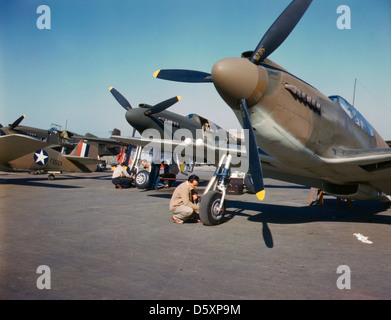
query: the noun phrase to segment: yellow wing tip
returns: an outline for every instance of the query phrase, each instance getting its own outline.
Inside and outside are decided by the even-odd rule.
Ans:
[[[161,70],[158,70],[154,72],[153,76],[154,76],[156,79]]]
[[[257,198],[261,201],[263,201],[265,197],[265,190],[263,190],[257,193],[256,194]]]

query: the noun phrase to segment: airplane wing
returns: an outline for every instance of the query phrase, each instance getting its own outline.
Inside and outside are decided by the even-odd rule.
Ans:
[[[332,168],[334,172],[339,173],[345,177],[350,177],[350,181],[345,182],[353,182],[368,181],[371,185],[389,195],[391,195],[391,148],[384,148],[382,149],[351,150],[341,149],[336,149],[335,152],[336,158],[321,158],[324,162]]]
[[[91,141],[106,145],[116,145],[120,146],[129,145],[129,143],[124,143],[116,139],[110,138],[103,138],[88,136],[75,136],[74,138],[78,140],[82,140]]]
[[[17,134],[9,134],[11,135],[0,136],[0,164],[5,165],[11,161],[19,158],[25,155],[48,146],[48,144],[34,138],[28,136]]]
[[[324,158],[322,159],[329,163],[340,164],[348,163],[351,164],[364,165],[368,165],[382,162],[391,160],[391,148],[384,148],[380,149],[336,149],[334,150],[336,158]]]
[[[232,155],[232,160],[231,165],[238,170],[244,172],[248,172],[248,163],[245,145],[231,145],[223,144],[223,146],[217,146],[212,143],[205,143],[202,139],[194,140],[189,139],[184,141],[165,139],[155,139],[135,138],[120,136],[111,136],[111,138],[119,141],[125,144],[129,144],[137,146],[156,148],[166,152],[172,152],[180,154],[184,157],[184,153],[187,155],[191,154],[191,158],[195,158],[196,162],[217,165],[222,155],[228,153]],[[268,155],[259,149],[259,158],[264,163],[274,163],[279,161]]]
[[[153,139],[135,138],[119,136],[111,136],[111,138],[119,141],[125,144],[129,144],[137,146],[156,148],[166,152],[173,152],[188,156],[192,158],[195,157],[197,162],[206,162],[211,159],[213,160],[207,163],[215,164],[219,163],[220,155],[228,153],[239,156],[245,156],[245,149],[235,145],[234,146],[218,147],[212,144],[205,143],[202,139],[195,141],[189,139],[184,141],[165,139]]]

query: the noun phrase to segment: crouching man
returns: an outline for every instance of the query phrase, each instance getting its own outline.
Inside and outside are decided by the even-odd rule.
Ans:
[[[201,222],[198,218],[199,209],[198,198],[195,188],[198,186],[199,181],[199,177],[195,175],[190,175],[188,180],[179,185],[175,190],[172,196],[170,203],[170,210],[173,214],[172,218],[174,222],[178,224],[182,224],[186,221]]]
[[[130,188],[134,180],[134,179],[133,175],[128,174],[128,173],[125,168],[125,163],[121,163],[121,164],[114,168],[112,168],[113,172],[112,178],[112,182],[115,186],[116,189]]]

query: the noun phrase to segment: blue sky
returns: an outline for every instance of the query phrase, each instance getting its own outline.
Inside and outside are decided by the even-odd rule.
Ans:
[[[158,80],[152,77],[154,71],[163,68],[181,68],[210,72],[215,62],[223,58],[240,56],[243,51],[253,50],[269,27],[291,0],[137,0],[0,0],[0,123],[7,125],[23,114],[27,114],[23,124],[47,129],[55,123],[81,134],[89,132],[105,138],[114,127],[121,129],[123,135],[130,135],[131,129],[124,117],[125,112],[110,94],[109,87],[113,86],[128,98],[134,108],[140,103],[154,104],[177,95],[183,99],[169,110],[182,114],[197,113],[226,128],[239,128],[239,123],[211,84],[184,84]],[[287,40],[269,58],[317,88],[326,95],[339,94],[352,101],[355,77],[358,79],[355,105],[385,139],[391,139],[391,0],[314,0],[308,11]],[[350,30],[337,29],[337,7],[341,5],[348,5],[351,10],[352,25]],[[51,30],[39,30],[35,24],[39,16],[36,12],[39,5],[48,5],[51,10]]]

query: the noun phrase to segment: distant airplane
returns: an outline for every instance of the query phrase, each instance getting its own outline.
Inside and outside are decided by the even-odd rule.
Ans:
[[[49,173],[48,179],[53,181],[55,173],[70,172],[91,172],[96,171],[97,165],[102,163],[98,158],[98,144],[94,142],[87,143],[81,140],[74,143],[69,141],[69,135],[76,136],[76,134],[65,131],[59,134],[51,130],[46,130],[32,127],[20,126],[19,125],[25,116],[23,115],[7,127],[0,126],[0,171],[15,172],[19,172],[24,171]],[[68,155],[64,152],[65,148],[72,148]]]

